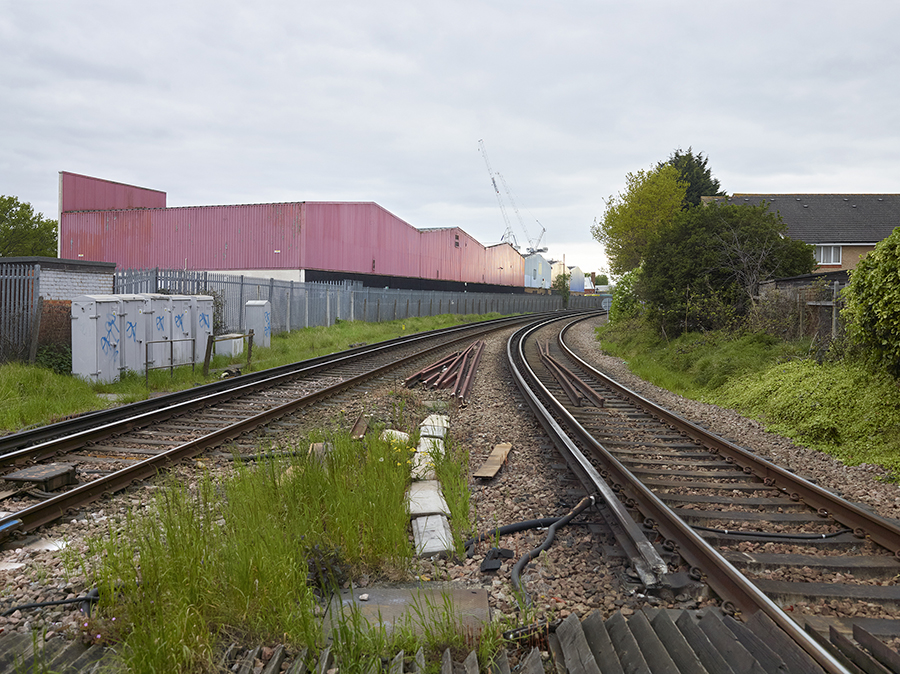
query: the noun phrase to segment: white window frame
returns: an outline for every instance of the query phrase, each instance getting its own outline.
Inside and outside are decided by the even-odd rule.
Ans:
[[[840,265],[842,257],[842,245],[816,245],[815,252],[815,258],[818,265]]]

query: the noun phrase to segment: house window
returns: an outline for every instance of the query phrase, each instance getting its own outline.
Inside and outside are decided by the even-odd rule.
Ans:
[[[816,246],[815,257],[817,264],[822,265],[837,265],[841,264],[841,246],[834,246],[826,245],[824,246]]]
[[[536,276],[537,272],[536,268],[533,268],[532,272],[532,276],[533,280],[536,280]]]

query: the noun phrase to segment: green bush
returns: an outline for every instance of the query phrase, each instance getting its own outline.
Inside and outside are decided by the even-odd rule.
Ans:
[[[638,288],[640,273],[640,267],[623,274],[617,282],[613,290],[613,296],[609,312],[609,322],[613,323],[639,317],[643,311],[643,306],[638,293]]]
[[[900,376],[900,229],[895,229],[891,235],[877,244],[874,250],[861,260],[851,274],[850,282],[843,294],[847,301],[842,314],[846,322],[850,338],[865,348],[873,362],[896,377]]]
[[[65,375],[71,374],[72,370],[72,354],[71,347],[67,345],[50,344],[39,348],[36,355],[35,363],[40,366],[47,368],[58,374]]]

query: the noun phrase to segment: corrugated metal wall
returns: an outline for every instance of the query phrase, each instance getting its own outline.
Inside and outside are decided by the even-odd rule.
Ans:
[[[213,271],[235,269],[309,269],[492,284],[523,287],[524,259],[509,244],[502,244],[486,248],[461,229],[418,230],[375,203],[293,202],[271,204],[67,212],[61,214],[60,257],[76,259],[114,262],[121,268],[165,268]]]
[[[71,211],[113,209],[166,208],[166,192],[148,189],[68,172],[60,172],[60,212]]]

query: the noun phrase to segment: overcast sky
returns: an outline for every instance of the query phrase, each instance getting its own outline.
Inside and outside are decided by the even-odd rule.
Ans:
[[[0,194],[16,196],[51,218],[57,218],[58,171],[70,171],[166,191],[171,206],[314,200],[374,201],[416,227],[459,226],[486,244],[499,242],[506,227],[477,141],[483,139],[493,168],[506,178],[529,234],[523,231],[507,201],[508,216],[521,245],[545,227],[550,254],[594,272],[605,265],[601,247],[590,237],[590,224],[605,211],[604,200],[623,189],[626,173],[651,167],[681,147],[703,152],[726,192],[900,192],[900,2],[793,1],[547,2],[393,1],[343,2],[195,0],[164,1],[0,0]]]

